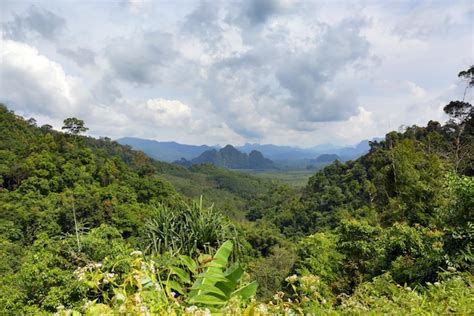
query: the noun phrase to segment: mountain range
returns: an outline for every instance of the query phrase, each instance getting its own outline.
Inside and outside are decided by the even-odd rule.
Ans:
[[[181,158],[188,159],[192,159],[198,156],[208,150],[216,148],[216,146],[200,145],[188,145],[175,142],[163,142],[152,140],[130,137],[125,137],[117,140],[117,142],[123,145],[128,145],[137,150],[141,150],[154,159],[167,162],[172,162]]]
[[[216,149],[211,149],[204,152],[196,158],[189,160],[182,158],[173,163],[188,167],[197,164],[209,163],[221,167],[233,169],[246,169],[261,170],[274,168],[273,162],[271,160],[264,157],[261,152],[254,150],[249,153],[249,154],[241,152],[231,145],[227,145],[223,148],[218,150]]]
[[[233,148],[244,153],[249,154],[253,151],[258,151],[265,157],[274,161],[289,161],[296,160],[315,159],[319,156],[325,154],[337,155],[339,159],[344,161],[354,159],[368,152],[369,148],[369,140],[363,140],[354,146],[340,146],[333,144],[323,144],[308,148],[303,148],[288,146],[282,146],[270,144],[255,144],[247,143],[242,146],[235,146]],[[198,157],[205,152],[211,150],[219,151],[221,146],[195,145],[189,145],[172,142],[163,142],[131,137],[125,137],[117,140],[117,142],[123,145],[128,145],[135,149],[143,151],[154,159],[168,162],[172,162],[180,159],[191,160]],[[372,140],[380,140],[378,137]],[[209,155],[216,155],[214,153]]]

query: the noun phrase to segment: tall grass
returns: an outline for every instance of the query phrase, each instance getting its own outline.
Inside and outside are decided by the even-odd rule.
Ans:
[[[147,222],[145,226],[144,237],[144,241],[148,252],[155,254],[162,254],[166,252],[185,254],[194,257],[202,253],[214,253],[219,246],[223,244],[226,240],[232,240],[235,246],[236,254],[240,254],[242,250],[242,238],[237,228],[231,223],[229,219],[218,211],[214,210],[213,206],[205,208],[202,203],[202,197],[199,201],[195,201],[191,204],[179,209],[171,209],[162,205],[157,207],[152,217]]]

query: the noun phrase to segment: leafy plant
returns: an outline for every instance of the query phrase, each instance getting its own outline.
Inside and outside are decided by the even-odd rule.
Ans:
[[[171,209],[165,206],[161,205],[156,208],[152,216],[146,224],[143,238],[147,248],[152,254],[161,254],[165,252],[170,252],[183,254],[191,256],[197,256],[201,253],[209,253],[214,251],[227,240],[233,240],[237,249],[237,255],[241,250],[241,245],[239,233],[236,227],[222,214],[214,210],[212,206],[207,208],[203,207],[202,198],[199,202],[195,202],[191,205],[186,205],[180,209]]]
[[[171,267],[172,273],[178,277],[179,281],[183,284],[192,284],[192,286],[185,291],[178,282],[172,281],[167,283],[173,288],[187,297],[186,301],[190,304],[209,306],[219,306],[226,305],[232,298],[237,297],[242,301],[246,301],[250,298],[255,295],[258,284],[254,281],[240,287],[244,271],[239,263],[235,263],[228,267],[229,259],[233,249],[233,245],[232,241],[225,241],[217,251],[214,256],[204,255],[199,258],[197,263],[187,256],[180,256],[180,260],[195,279],[192,283],[188,272],[178,267]]]

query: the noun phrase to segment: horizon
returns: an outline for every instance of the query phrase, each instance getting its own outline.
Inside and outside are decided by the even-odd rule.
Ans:
[[[85,121],[93,137],[106,136],[111,138],[132,137],[147,139],[167,139],[184,144],[237,144],[254,143],[305,148],[326,144],[351,145],[365,139],[372,139],[403,126],[424,125],[431,119],[445,122],[447,118],[442,109],[447,102],[463,95],[465,85],[456,75],[474,63],[472,35],[474,9],[471,1],[402,2],[349,1],[344,3],[320,1],[258,0],[240,2],[165,2],[122,0],[104,2],[16,1],[3,0],[0,21],[1,64],[0,71],[0,101],[20,115],[34,118],[41,124],[48,123],[58,130],[66,117],[77,117]]]
[[[333,148],[355,147],[361,143],[365,141],[370,141],[384,139],[384,137],[375,136],[370,138],[362,139],[354,143],[348,144],[338,143],[323,143],[312,145],[306,147],[295,145],[280,145],[268,143],[254,143],[248,142],[241,144],[228,143],[216,144],[209,144],[203,143],[193,144],[177,142],[173,140],[163,140],[151,139],[129,136],[125,136],[117,138],[111,140],[115,141],[119,141],[122,139],[128,139],[126,138],[137,139],[147,141],[152,141],[162,143],[175,143],[180,145],[199,146],[204,146],[222,148],[228,145],[235,147],[243,147],[247,145],[254,146],[271,146],[286,147],[305,150],[312,149],[316,147],[325,146],[334,146]]]

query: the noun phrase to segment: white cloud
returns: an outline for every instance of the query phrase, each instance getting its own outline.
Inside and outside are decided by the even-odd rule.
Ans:
[[[74,91],[77,84],[77,78],[67,75],[61,65],[40,54],[37,49],[26,44],[21,43],[9,40],[1,40],[0,60],[1,64],[0,71],[0,97],[2,101],[15,109],[27,112],[47,115],[54,117],[68,113],[73,113],[77,111],[78,101]]]
[[[415,83],[411,81],[407,81],[407,85],[410,93],[416,98],[419,99],[423,99],[425,96],[426,98],[427,93],[423,88],[419,86]]]
[[[0,99],[14,110],[56,122],[68,116],[76,115],[86,120],[92,134],[115,137],[132,136],[171,140],[189,143],[242,143],[246,141],[310,146],[315,144],[338,141],[348,143],[384,134],[389,128],[396,129],[399,125],[424,124],[429,119],[443,120],[442,105],[451,99],[462,97],[463,89],[455,75],[473,63],[472,46],[472,5],[469,1],[405,2],[379,2],[353,1],[346,3],[328,1],[296,3],[292,1],[260,0],[239,2],[219,1],[192,3],[153,2],[145,0],[126,0],[118,2],[83,2],[73,4],[54,0],[33,5],[25,1],[6,5],[0,17],[1,32],[5,39],[1,42]]]
[[[159,127],[183,127],[188,126],[190,119],[191,121],[192,115],[191,109],[188,105],[176,100],[167,100],[159,98],[160,99],[152,99],[148,100],[144,103],[136,105],[133,109],[143,120],[151,120],[155,124],[159,125]]]

